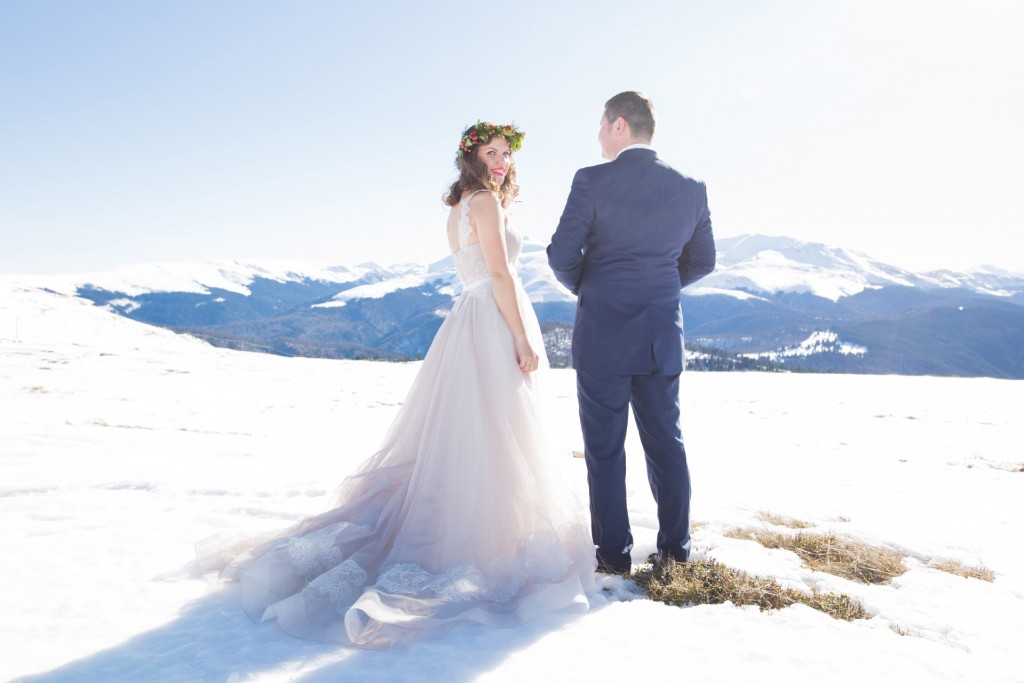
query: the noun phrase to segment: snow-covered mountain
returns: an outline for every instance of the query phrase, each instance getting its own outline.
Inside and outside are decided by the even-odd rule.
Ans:
[[[960,289],[994,297],[1020,297],[1024,291],[1024,274],[988,267],[972,271],[941,270],[918,273],[876,260],[857,251],[779,236],[747,235],[718,239],[717,270],[686,291],[690,295],[726,294],[742,299],[759,294],[806,293],[834,301],[871,289],[890,287],[910,287],[922,289]],[[134,264],[98,272],[40,276],[23,278],[46,288],[68,294],[87,288],[122,293],[129,297],[163,292],[208,294],[215,289],[250,296],[249,285],[260,279],[283,284],[315,281],[347,286],[333,298],[342,304],[353,299],[378,298],[402,289],[415,289],[431,282],[446,281],[454,297],[459,290],[451,257],[447,257],[428,264],[410,263],[383,266],[372,262],[352,266],[266,259]],[[575,298],[556,281],[547,265],[544,244],[528,241],[524,246],[518,271],[534,303],[572,302]]]
[[[681,293],[688,341],[701,347],[700,359],[716,349],[732,354],[734,367],[751,367],[741,360],[765,359],[788,368],[834,371],[1024,377],[1024,275],[990,268],[969,272],[942,271],[917,273],[845,249],[783,237],[748,235],[718,240],[718,264],[714,273]],[[430,263],[337,265],[261,260],[136,265],[98,273],[24,277],[20,281],[57,292],[78,295],[133,319],[195,334],[219,345],[293,355],[357,358],[416,358],[423,354],[460,290],[451,257]],[[543,244],[527,242],[517,271],[549,333],[549,354],[557,361],[564,361],[576,299],[556,281],[549,269]]]
[[[353,299],[376,299],[399,290],[419,288],[428,283],[444,282],[451,287],[451,296],[458,294],[457,278],[451,256],[428,264],[406,263],[383,266],[372,262],[351,266],[287,260],[255,259],[132,264],[103,271],[65,274],[17,276],[20,281],[64,294],[75,294],[81,291],[92,290],[120,293],[131,299],[149,294],[184,293],[207,295],[218,291],[251,296],[250,285],[260,280],[280,284],[317,282],[343,286],[333,299],[339,306]],[[570,301],[575,298],[556,281],[547,264],[544,245],[526,241],[517,271],[533,302]],[[333,307],[330,302],[322,302],[317,307]]]
[[[26,276],[20,279],[60,293],[73,294],[83,289],[94,289],[122,293],[129,297],[158,293],[186,293],[209,294],[215,289],[247,296],[252,294],[249,287],[255,280],[260,279],[281,283],[315,281],[342,284],[358,281],[377,274],[384,278],[401,271],[401,267],[383,268],[375,264],[365,264],[358,266],[327,266],[321,263],[268,260],[218,260],[195,262],[145,263],[123,266],[104,271],[58,275]]]
[[[745,235],[717,240],[718,260],[715,271],[697,284],[688,293],[735,291],[758,293],[807,293],[834,301],[871,289],[887,287],[912,287],[925,289],[958,288],[993,296],[1009,297],[1024,292],[1024,273],[1015,274],[993,268],[974,272],[943,271],[916,273],[878,261],[858,252],[817,243],[799,241],[791,238],[756,235]]]

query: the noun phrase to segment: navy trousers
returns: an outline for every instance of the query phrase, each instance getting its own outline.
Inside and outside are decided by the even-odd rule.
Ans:
[[[625,476],[626,468],[624,444],[628,421],[628,410],[631,405],[645,453],[649,481],[657,506],[659,528],[656,543],[660,552],[679,561],[687,561],[690,552],[689,511],[691,494],[690,479],[679,423],[679,374],[625,375],[604,375],[577,370],[577,385],[588,477],[593,540],[597,547],[597,562],[619,571],[630,571],[633,541],[627,511]]]

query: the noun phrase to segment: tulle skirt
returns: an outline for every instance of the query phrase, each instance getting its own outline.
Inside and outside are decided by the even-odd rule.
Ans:
[[[586,592],[593,589],[593,547],[579,501],[563,486],[543,434],[532,377],[521,372],[515,362],[513,340],[488,285],[465,291],[439,329],[418,374],[379,451],[340,485],[332,508],[240,553],[213,541],[197,546],[200,567],[241,583],[243,608],[254,620],[275,619],[283,630],[295,636],[380,649],[427,632],[467,620],[494,626],[514,626],[543,613],[566,609],[587,610]],[[543,344],[533,309],[527,302],[521,309],[534,348],[543,355]],[[529,302],[520,286],[519,301]]]

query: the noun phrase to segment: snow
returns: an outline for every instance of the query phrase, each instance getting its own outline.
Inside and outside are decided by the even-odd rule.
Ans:
[[[1024,275],[988,266],[969,273],[938,271],[927,273],[916,273],[877,261],[866,255],[842,248],[777,236],[744,235],[716,240],[718,263],[715,271],[701,281],[699,287],[727,290],[739,289],[767,293],[787,292],[812,294],[835,301],[868,289],[889,286],[940,288],[958,287],[993,296],[1010,297],[1024,286]]]
[[[131,313],[140,308],[142,305],[128,298],[120,298],[116,299],[113,299],[107,302],[107,307],[116,312],[118,308],[122,314],[126,315]],[[218,297],[218,300],[222,302],[224,300]]]
[[[682,382],[684,429],[694,481],[695,556],[778,578],[787,586],[846,592],[864,602],[873,619],[842,623],[801,605],[770,613],[727,605],[678,608],[648,601],[624,578],[601,576],[588,614],[546,616],[514,630],[466,626],[395,651],[369,652],[292,639],[269,624],[252,624],[237,607],[237,588],[196,575],[192,544],[213,534],[277,528],[322,509],[336,484],[372,453],[398,408],[419,365],[279,357],[230,351],[135,322],[82,300],[33,288],[25,278],[0,278],[0,543],[3,553],[0,679],[39,681],[556,681],[686,680],[705,681],[1022,681],[1018,640],[1024,629],[1024,527],[1021,419],[1024,383],[990,379],[755,373],[685,373]],[[763,510],[901,550],[909,571],[888,585],[866,586],[804,568],[794,555],[723,535],[734,526],[758,525]],[[570,452],[580,449],[573,372],[556,369],[540,378],[554,455],[578,497],[585,498],[585,465]],[[655,549],[655,515],[636,431],[629,436],[629,498],[639,560]],[[997,574],[993,584],[946,574],[927,566],[933,558],[985,565]]]
[[[370,269],[360,267],[332,266],[308,262],[263,259],[242,261],[236,260],[134,264],[100,272],[59,275],[23,276],[21,281],[67,294],[75,294],[79,288],[87,286],[133,296],[155,292],[179,292],[209,294],[211,289],[219,289],[245,295],[250,293],[248,286],[256,277],[282,282],[300,281],[307,278],[327,282],[343,283],[361,279]]]
[[[789,357],[795,357],[808,356],[825,353],[837,353],[843,355],[864,355],[867,351],[866,347],[859,345],[841,341],[837,333],[829,330],[812,332],[808,337],[795,346],[788,347],[775,351],[741,354],[750,358],[766,358],[775,361]]]
[[[576,297],[556,279],[548,263],[546,249],[546,245],[535,241],[524,240],[523,250],[520,256],[517,272],[531,301],[535,303],[564,302],[569,302],[575,305]]]
[[[359,299],[380,298],[397,291],[417,288],[439,280],[448,283],[436,290],[440,294],[450,296],[454,299],[461,292],[452,257],[446,257],[427,266],[412,264],[401,267],[393,266],[380,274],[386,279],[379,282],[353,287],[334,296],[331,301],[313,305],[313,308],[336,308],[345,306],[348,302]],[[567,301],[575,303],[575,297],[556,280],[548,265],[545,246],[525,239],[517,271],[530,298],[534,303]]]
[[[962,288],[985,295],[1008,298],[1024,293],[1024,275],[988,266],[968,273],[945,271],[914,273],[845,249],[783,237],[746,235],[718,240],[717,270],[685,291],[692,296],[726,295],[743,301],[777,293],[808,293],[835,301],[870,289],[891,286],[931,288]],[[359,284],[335,295],[331,301],[315,304],[314,308],[337,308],[357,299],[377,299],[401,290],[432,286],[442,295],[456,297],[460,289],[451,255],[427,264],[417,263],[397,264],[385,267],[372,262],[351,266],[269,259],[139,264],[121,267],[103,272],[22,277],[21,282],[67,294],[75,294],[83,287],[92,287],[133,297],[154,292],[175,292],[208,294],[215,289],[249,295],[249,286],[257,277],[284,283],[314,280],[323,282]],[[546,243],[525,238],[517,271],[532,302],[539,303],[575,303],[576,298],[556,280],[547,263]],[[140,304],[126,297],[108,303],[129,313]]]
[[[686,294],[692,296],[728,296],[741,301],[755,300],[762,301],[768,301],[763,297],[741,290],[724,289],[713,287],[707,287],[700,285],[695,285],[685,289]]]
[[[871,277],[860,267],[852,267],[850,263],[821,258],[822,252],[816,249],[805,253],[792,249],[784,251],[767,248],[763,248],[739,262],[731,263],[727,251],[717,269],[702,281],[702,286],[723,289],[742,289],[751,291],[808,293],[834,301],[860,292],[872,285],[876,285],[880,278]],[[886,284],[907,284],[885,277]]]
[[[417,288],[422,286],[431,280],[440,279],[437,275],[429,273],[426,267],[421,267],[412,268],[410,272],[377,282],[353,287],[334,296],[331,301],[313,305],[312,308],[336,308],[345,306],[349,301],[360,299],[377,299],[400,290]]]

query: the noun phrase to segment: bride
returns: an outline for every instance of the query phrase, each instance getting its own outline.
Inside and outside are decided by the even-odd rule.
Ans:
[[[538,322],[514,269],[523,241],[509,225],[505,211],[518,192],[514,156],[525,135],[513,126],[479,122],[463,132],[455,161],[460,174],[443,201],[451,207],[446,230],[463,291],[435,336],[404,403],[377,452],[340,486],[332,509],[306,519],[240,555],[199,548],[200,567],[241,583],[243,609],[255,620],[276,619],[281,628],[294,636],[381,648],[410,639],[423,632],[468,621],[495,626],[514,626],[543,613],[565,609],[587,610],[586,592],[593,589],[593,549],[578,502],[560,483],[543,436],[531,373],[547,364]]]

